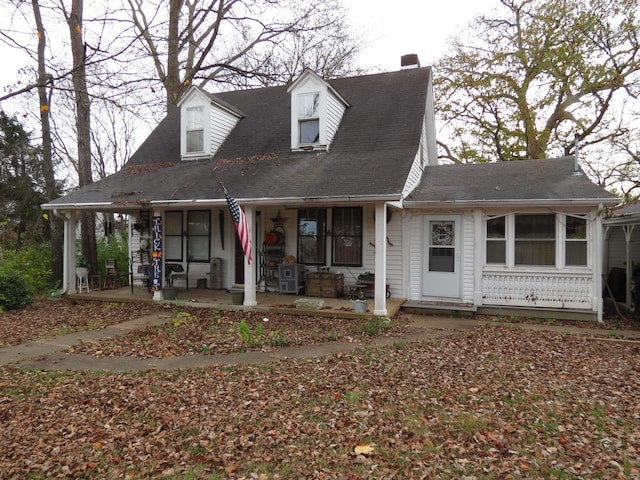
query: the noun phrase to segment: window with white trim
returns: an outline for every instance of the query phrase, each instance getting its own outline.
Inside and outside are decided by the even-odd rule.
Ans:
[[[489,219],[486,222],[486,260],[487,264],[506,264],[506,218],[502,216]]]
[[[320,95],[318,91],[313,93],[304,93],[298,95],[298,121],[299,141],[300,145],[304,145],[315,144],[319,142],[320,129],[319,110]]]
[[[195,106],[186,108],[186,153],[199,153],[204,152],[204,106]]]

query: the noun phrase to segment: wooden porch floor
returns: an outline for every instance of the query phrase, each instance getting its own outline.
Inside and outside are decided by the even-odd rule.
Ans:
[[[332,317],[336,316],[346,318],[367,316],[373,316],[374,301],[370,298],[366,299],[367,303],[367,313],[356,313],[352,301],[347,298],[322,298],[324,304],[322,308],[309,310],[296,308],[294,301],[301,298],[308,298],[319,299],[319,297],[312,297],[303,295],[283,294],[272,292],[256,292],[257,305],[253,307],[248,307],[233,304],[232,294],[227,290],[222,290],[191,288],[188,291],[184,288],[178,288],[178,295],[176,300],[166,300],[162,302],[199,307],[261,311],[279,313],[302,313],[313,316]],[[88,292],[67,294],[66,297],[82,300],[113,302],[131,302],[138,301],[154,303],[151,293],[144,287],[134,286],[132,290],[130,286],[103,290],[92,290]],[[387,316],[391,317],[396,314],[404,303],[404,299],[389,298],[386,302]]]

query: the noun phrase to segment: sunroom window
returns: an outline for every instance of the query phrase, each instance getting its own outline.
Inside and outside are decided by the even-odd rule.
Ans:
[[[585,218],[566,216],[565,230],[566,234],[565,241],[565,265],[570,266],[587,266],[587,223]]]
[[[486,224],[486,263],[491,264],[506,264],[506,217],[500,217],[489,219]]]
[[[198,153],[204,151],[204,106],[197,106],[195,107],[188,107],[186,110],[187,119],[186,120],[186,153]]]
[[[556,229],[556,216],[553,214],[521,214],[515,216],[515,264],[519,265],[536,266],[534,265],[544,266],[555,265]]]
[[[319,102],[320,94],[316,92],[314,93],[306,93],[298,95],[298,113],[299,135],[299,142],[301,145],[319,143]]]

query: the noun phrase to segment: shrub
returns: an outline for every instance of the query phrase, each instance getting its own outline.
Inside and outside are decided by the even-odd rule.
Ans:
[[[0,273],[10,274],[14,273],[20,275],[28,287],[31,294],[45,295],[53,291],[60,286],[52,284],[52,257],[50,243],[41,243],[43,244],[24,247],[19,250],[4,250],[0,262]]]
[[[0,271],[0,311],[19,309],[24,307],[32,302],[32,295],[25,279],[21,274],[15,272],[11,272]]]

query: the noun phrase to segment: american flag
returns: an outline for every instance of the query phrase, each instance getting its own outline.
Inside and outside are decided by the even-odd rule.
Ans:
[[[235,199],[231,196],[223,185],[223,188],[227,202],[235,227],[239,239],[245,256],[247,257],[248,264],[250,265],[252,261],[252,249],[248,226],[245,215]]]

